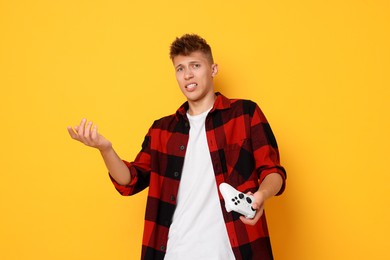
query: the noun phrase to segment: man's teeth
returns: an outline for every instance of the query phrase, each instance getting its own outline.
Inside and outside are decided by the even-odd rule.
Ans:
[[[191,84],[190,84],[185,87],[189,88],[193,88],[197,86],[197,84],[195,83]]]

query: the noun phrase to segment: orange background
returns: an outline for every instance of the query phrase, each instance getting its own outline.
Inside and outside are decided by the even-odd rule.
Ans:
[[[67,124],[76,125],[83,116],[98,123],[101,132],[113,142],[118,153],[125,159],[132,160],[139,151],[144,135],[154,119],[173,113],[184,100],[175,80],[173,67],[168,57],[168,47],[175,37],[188,32],[201,34],[211,45],[220,70],[216,80],[217,90],[230,97],[252,99],[260,105],[270,122],[279,144],[282,162],[288,172],[287,190],[283,196],[271,199],[266,205],[275,259],[390,259],[388,248],[389,224],[389,177],[387,165],[389,154],[389,82],[390,10],[388,1],[202,1],[193,2],[171,1],[26,1],[0,1],[0,58],[1,114],[0,251],[0,259],[139,259],[140,253],[146,192],[132,197],[122,197],[114,190],[98,152],[71,140],[66,130]]]

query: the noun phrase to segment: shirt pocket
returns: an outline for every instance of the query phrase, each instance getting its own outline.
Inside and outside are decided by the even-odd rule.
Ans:
[[[246,179],[251,175],[254,168],[254,161],[251,143],[251,140],[248,138],[243,138],[245,139],[236,140],[232,142],[225,145],[223,149],[226,163],[226,167],[228,175],[234,177],[230,175],[235,175],[240,176]]]
[[[241,138],[243,139],[232,140],[234,141],[229,141],[224,145],[223,149],[226,151],[232,151],[239,150],[243,148],[247,150],[251,150],[250,146],[251,148],[250,141],[251,143],[250,138]]]

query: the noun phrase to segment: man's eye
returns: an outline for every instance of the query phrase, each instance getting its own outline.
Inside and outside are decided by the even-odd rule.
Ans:
[[[200,64],[194,64],[193,67],[195,68],[199,68],[200,66]]]
[[[180,66],[178,69],[177,67],[177,72],[179,72],[183,70],[182,66],[181,68]]]

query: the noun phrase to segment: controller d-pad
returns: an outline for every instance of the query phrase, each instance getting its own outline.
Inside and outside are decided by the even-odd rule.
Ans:
[[[236,197],[235,196],[232,200],[236,206],[237,205],[240,203],[240,200]]]

